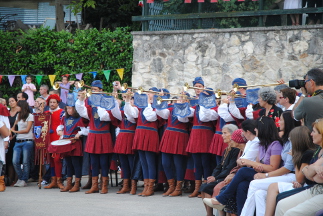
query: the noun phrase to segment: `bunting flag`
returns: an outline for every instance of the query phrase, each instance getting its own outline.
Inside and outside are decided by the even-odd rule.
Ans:
[[[217,0],[210,0],[211,3],[217,3],[219,1]]]
[[[51,81],[51,86],[55,85],[54,84],[55,79],[56,75],[48,75],[49,77],[50,83]]]
[[[0,76],[0,83],[1,85],[2,81],[3,76],[1,74]]]
[[[82,80],[83,73],[77,73],[79,74],[75,74],[76,79],[81,80]]]
[[[125,68],[119,68],[121,69],[117,69],[117,72],[121,80],[123,79],[124,69]]]
[[[9,79],[10,86],[12,86],[15,79],[15,75],[8,75],[8,79]]]
[[[38,85],[40,85],[42,80],[42,77],[44,76],[40,75],[36,75],[36,81]]]
[[[147,0],[147,3],[154,3],[154,0]]]
[[[107,82],[109,81],[110,74],[111,70],[104,70],[103,72],[106,78]]]
[[[203,3],[205,1],[203,0],[198,0],[199,3]]]
[[[191,0],[185,0],[184,3],[191,3]]]
[[[93,77],[93,79],[95,79],[97,74],[97,71],[93,71],[89,73],[92,73]]]
[[[21,75],[21,79],[23,84],[26,84],[26,79],[27,75]]]

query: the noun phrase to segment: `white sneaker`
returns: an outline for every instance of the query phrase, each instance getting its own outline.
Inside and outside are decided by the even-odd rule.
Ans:
[[[22,180],[18,179],[16,183],[15,182],[14,187],[19,187],[19,185]]]
[[[27,186],[27,184],[24,180],[20,180],[20,182],[18,184],[16,183],[17,186],[15,187],[23,187]]]
[[[47,186],[49,183],[45,180],[44,179],[41,183],[41,185]]]

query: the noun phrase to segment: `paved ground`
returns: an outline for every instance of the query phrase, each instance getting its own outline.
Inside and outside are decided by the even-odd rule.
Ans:
[[[109,187],[109,194],[84,194],[85,189],[75,193],[61,192],[57,189],[38,189],[36,182],[32,182],[26,187],[21,188],[15,187],[7,187],[5,192],[0,193],[0,216],[50,216],[81,215],[98,216],[102,215],[123,216],[133,215],[148,216],[195,216],[206,215],[202,204],[202,200],[198,198],[188,198],[186,193],[181,197],[161,197],[162,192],[158,192],[154,195],[150,197],[139,197],[135,195],[124,194],[120,195],[116,194],[119,187]],[[88,178],[84,177],[81,182],[85,184]]]

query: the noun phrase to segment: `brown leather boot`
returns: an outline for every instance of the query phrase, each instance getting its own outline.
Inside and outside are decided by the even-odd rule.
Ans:
[[[146,191],[142,196],[145,197],[150,196],[154,194],[154,187],[155,179],[149,179],[148,182],[148,187]]]
[[[130,195],[135,195],[137,190],[137,180],[131,180],[131,188]]]
[[[62,190],[61,188],[60,192],[66,192],[70,190],[70,188],[71,190],[73,186],[72,183],[72,177],[67,177],[67,180],[66,185]]]
[[[173,179],[169,179],[168,182],[169,187],[167,191],[165,193],[164,192],[162,196],[164,197],[169,196],[172,192],[173,194],[173,192],[175,189],[175,180]]]
[[[81,178],[75,178],[75,182],[73,188],[68,191],[70,192],[78,192],[80,190],[80,186]]]
[[[188,197],[190,198],[195,197],[197,197],[199,192],[198,192],[202,183],[202,180],[195,180],[195,189],[192,194],[191,193]]]
[[[104,194],[108,193],[108,189],[109,177],[102,177],[101,183],[102,187],[102,189],[100,193],[100,194]]]
[[[62,182],[62,178],[61,177],[57,177],[57,186],[61,189],[65,188],[64,187],[64,184]]]
[[[89,175],[88,182],[87,181],[86,185],[83,186],[82,189],[90,189],[92,185],[92,175]]]
[[[147,191],[149,179],[144,179],[144,188],[142,192],[137,195],[140,196],[141,196]]]
[[[97,193],[99,192],[98,183],[98,176],[94,177],[92,177],[92,185],[90,189],[91,190],[86,191],[85,194]]]
[[[6,191],[5,190],[6,188],[4,180],[4,176],[0,176],[0,192]]]
[[[169,197],[181,196],[182,194],[182,181],[177,181],[176,187],[174,191],[170,194],[169,193]]]
[[[57,181],[57,177],[55,176],[54,175],[51,179],[51,183],[47,186],[44,187],[44,189],[58,188]]]
[[[130,190],[129,183],[130,185],[130,179],[123,179],[123,185],[122,189],[117,192],[117,194],[121,194],[128,193]]]

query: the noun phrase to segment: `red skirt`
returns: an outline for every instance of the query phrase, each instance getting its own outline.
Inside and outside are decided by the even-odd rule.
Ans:
[[[228,145],[225,142],[224,144],[223,138],[221,134],[214,134],[210,147],[209,151],[212,155],[213,154],[217,155],[222,156],[223,152]]]
[[[188,133],[183,132],[179,132],[166,129],[166,130],[163,135],[160,145],[160,151],[166,153],[174,154],[187,155],[186,149],[189,138],[189,137]]]
[[[86,152],[94,154],[100,154],[113,153],[113,147],[111,135],[110,133],[91,133],[91,131],[88,135],[86,144],[85,151]]]
[[[188,144],[186,150],[187,152],[192,153],[209,153],[209,150],[210,146],[214,133],[213,131],[204,129],[193,129],[191,132]]]
[[[159,136],[157,132],[157,131],[142,129],[138,129],[137,127],[134,138],[132,150],[138,150],[155,152],[159,152]]]
[[[114,153],[121,154],[134,154],[134,150],[132,148],[134,138],[135,134],[130,132],[122,132],[122,130],[120,130],[120,132],[117,137],[116,142],[114,149]]]

